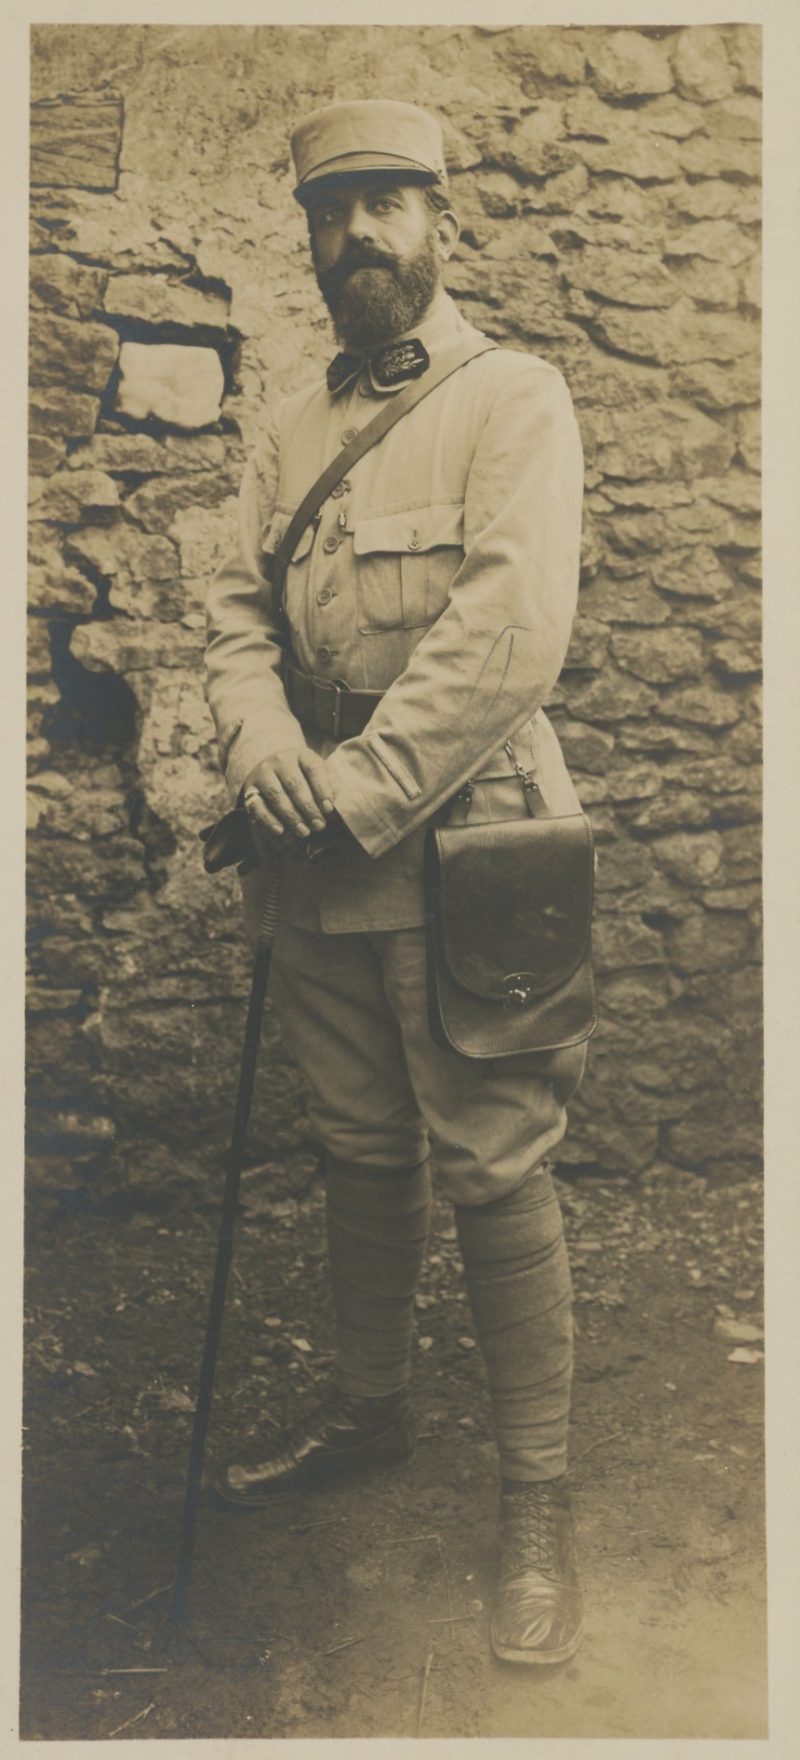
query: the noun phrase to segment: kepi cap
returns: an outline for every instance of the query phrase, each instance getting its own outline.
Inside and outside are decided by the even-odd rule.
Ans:
[[[296,127],[291,138],[291,150],[298,182],[293,194],[302,205],[327,179],[373,171],[402,173],[412,181],[447,182],[441,129],[435,118],[416,104],[386,99],[365,99],[331,104],[310,114]]]

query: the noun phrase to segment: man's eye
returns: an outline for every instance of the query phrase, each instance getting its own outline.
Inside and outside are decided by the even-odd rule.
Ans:
[[[376,211],[381,212],[389,211],[397,206],[396,199],[388,196],[384,196],[376,199],[371,205]]]

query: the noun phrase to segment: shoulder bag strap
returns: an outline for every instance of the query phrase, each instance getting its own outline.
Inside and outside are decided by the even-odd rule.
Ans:
[[[313,517],[336,486],[360,458],[384,436],[402,417],[453,373],[473,359],[495,348],[497,344],[485,338],[470,339],[447,352],[421,377],[387,400],[376,416],[337,454],[307,492],[295,513],[269,565],[269,576],[273,589],[275,610],[282,625],[284,621],[283,596],[286,571],[299,539]]]

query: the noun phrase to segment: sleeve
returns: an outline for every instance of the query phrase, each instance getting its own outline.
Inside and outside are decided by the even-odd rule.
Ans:
[[[494,398],[471,466],[465,496],[465,553],[444,611],[422,638],[403,673],[391,684],[363,735],[343,743],[325,762],[337,810],[369,855],[378,857],[423,823],[529,719],[554,687],[566,653],[578,592],[583,471],[581,442],[567,385],[555,367],[522,358]]]
[[[245,470],[239,497],[239,535],[237,549],[215,574],[207,600],[206,693],[217,731],[221,761],[232,796],[236,799],[248,774],[266,755],[289,746],[306,747],[303,732],[287,703],[281,677],[282,652],[272,608],[271,591],[262,569],[261,534],[274,509],[278,472],[278,430],[276,418]]]

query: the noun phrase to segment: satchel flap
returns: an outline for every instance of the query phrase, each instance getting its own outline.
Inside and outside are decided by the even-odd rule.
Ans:
[[[443,956],[454,979],[475,996],[521,1004],[545,995],[568,980],[588,953],[593,899],[594,863],[591,829],[585,814],[554,818],[500,821],[478,826],[444,826],[433,832]]]

